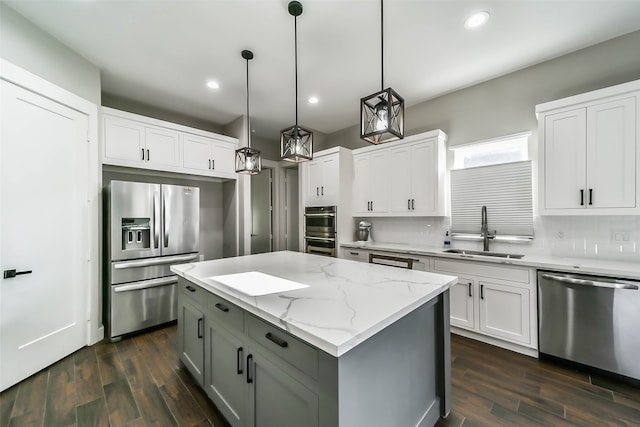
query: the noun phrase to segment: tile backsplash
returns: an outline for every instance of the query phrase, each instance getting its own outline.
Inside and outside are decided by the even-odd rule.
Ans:
[[[623,261],[640,261],[640,216],[535,216],[534,221],[534,230],[535,236],[532,242],[527,244],[514,244],[491,242],[491,250],[515,253],[603,259]],[[372,223],[372,239],[378,242],[412,244],[410,245],[443,246],[445,231],[450,227],[450,217],[427,217],[425,218],[371,218],[366,220]],[[452,240],[452,247],[461,249],[482,250],[482,242]]]

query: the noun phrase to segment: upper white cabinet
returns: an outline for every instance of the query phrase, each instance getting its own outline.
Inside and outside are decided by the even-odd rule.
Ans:
[[[354,166],[353,205],[354,215],[360,216],[364,216],[375,213],[385,213],[389,211],[390,192],[391,184],[386,172],[389,164],[390,153],[389,150],[378,150],[376,151],[362,153],[354,156]]]
[[[635,172],[640,163],[639,137],[638,125],[640,121],[640,81],[628,83],[536,106],[539,123],[540,152],[539,173],[539,197],[541,215],[579,215],[640,214],[640,176]]]
[[[344,203],[341,199],[343,195],[348,193],[350,198],[351,191],[344,191],[344,186],[350,186],[352,175],[351,164],[352,160],[350,151],[342,147],[336,147],[329,149],[314,153],[314,159],[310,161],[301,163],[303,196],[303,206],[337,206],[340,208],[344,208]]]
[[[233,138],[129,113],[109,108],[102,107],[103,140],[103,164],[122,166],[196,175],[235,179],[234,153],[237,146],[237,140]]]
[[[445,190],[446,164],[445,149],[446,135],[440,129],[408,137],[400,141],[354,150],[354,208],[353,215],[358,217],[369,216],[442,216],[446,215]]]

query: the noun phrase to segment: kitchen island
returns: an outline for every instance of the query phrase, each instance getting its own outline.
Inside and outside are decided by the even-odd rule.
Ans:
[[[433,426],[440,416],[448,414],[451,404],[449,322],[449,289],[456,277],[285,251],[172,266],[172,271],[179,275],[179,357],[233,426],[332,426],[353,427],[379,425],[390,426]]]

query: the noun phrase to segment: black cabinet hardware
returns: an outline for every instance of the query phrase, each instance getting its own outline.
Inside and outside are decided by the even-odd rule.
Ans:
[[[288,343],[284,340],[268,332],[265,335],[266,338],[282,348],[286,348],[288,347]]]
[[[211,160],[212,164],[212,169],[215,170],[215,159],[213,159]]]
[[[582,188],[580,191],[580,205],[583,206],[584,206],[584,191]]]
[[[472,297],[472,284],[470,281],[468,284],[468,293],[469,297]]]
[[[413,199],[411,199],[411,206],[412,210],[415,210],[415,200]]]
[[[481,299],[484,299],[484,286],[482,283],[480,286],[481,295]]]
[[[324,188],[325,187],[321,186],[321,194],[323,197],[324,193]]]
[[[589,189],[589,205],[593,205],[593,190],[591,189]]]
[[[145,150],[147,151],[147,161],[151,160],[150,159],[150,151],[149,149]]]
[[[19,275],[31,274],[33,270],[17,271],[15,269],[12,269],[8,270],[4,270],[3,278],[6,279],[13,278]]]
[[[211,169],[211,159],[208,160],[209,164],[209,167],[207,168]]]
[[[204,319],[202,317],[198,319],[198,337],[199,339],[203,338],[203,330],[202,332],[203,325],[203,321]]]
[[[141,157],[143,161],[145,160],[145,156],[144,149],[145,148],[141,149]]]
[[[406,200],[408,201],[407,205],[407,209],[410,210],[411,210],[411,199]]]
[[[196,292],[196,289],[189,285],[187,285],[186,288],[188,290],[191,292]]]
[[[218,309],[226,313],[227,312],[229,312],[229,308],[224,305],[220,303],[216,303],[215,306]]]
[[[239,347],[237,350],[237,374],[239,375],[243,374],[242,365],[242,359],[243,347]]]
[[[253,358],[252,354],[247,355],[246,366],[246,382],[250,384],[251,383],[253,383],[253,379],[251,374],[251,370]]]
[[[350,254],[353,255],[359,255],[359,252],[356,252],[350,251]]]

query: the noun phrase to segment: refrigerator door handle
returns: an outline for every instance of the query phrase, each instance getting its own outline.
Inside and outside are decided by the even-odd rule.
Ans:
[[[548,274],[544,273],[542,277],[549,280],[553,280],[564,283],[594,287],[617,289],[639,290],[640,288],[637,284],[625,281],[619,280],[614,280],[609,282],[590,280],[579,279],[577,278],[560,276]]]
[[[139,290],[162,286],[177,284],[178,280],[176,276],[172,276],[168,277],[143,281],[133,284],[119,285],[113,286],[113,292],[122,292]]]
[[[158,193],[154,192],[153,199],[153,210],[154,232],[154,248],[158,248],[159,235],[159,231],[158,216],[156,208],[157,208],[157,194]]]
[[[163,197],[162,206],[162,216],[164,220],[163,241],[163,245],[166,249],[168,247],[169,233],[168,226],[168,222],[166,218],[166,199],[167,198]]]
[[[178,263],[182,263],[198,259],[198,254],[196,253],[194,254],[176,256],[156,258],[139,260],[129,261],[117,262],[113,264],[113,268],[118,270],[120,269],[135,268]]]

